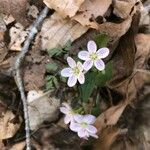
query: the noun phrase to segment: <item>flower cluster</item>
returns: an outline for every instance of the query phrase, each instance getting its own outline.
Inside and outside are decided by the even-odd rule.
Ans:
[[[95,137],[93,138],[97,138],[99,137],[95,134],[97,133],[97,129],[92,125],[95,121],[96,120],[95,116],[89,114],[85,115],[81,115],[76,113],[75,112],[71,107],[69,104],[65,103],[61,104],[64,106],[60,107],[60,111],[65,114],[65,116],[64,120],[65,124],[69,124],[70,122],[70,126],[69,126],[72,131],[77,132],[77,133],[79,137],[87,140],[90,136]]]
[[[102,59],[107,57],[109,54],[109,49],[107,48],[101,48],[97,50],[97,46],[95,42],[93,41],[89,41],[87,45],[87,50],[81,51],[78,54],[78,56],[81,60],[86,61],[82,64],[81,62],[77,62],[77,63],[70,57],[67,58],[67,61],[69,66],[68,68],[64,68],[61,72],[61,75],[64,77],[68,77],[68,83],[67,83],[69,87],[73,87],[77,82],[78,80],[80,84],[83,84],[85,82],[85,78],[84,76],[85,72],[89,71],[92,67],[93,66],[94,66],[100,71],[104,70],[105,69],[105,65]]]

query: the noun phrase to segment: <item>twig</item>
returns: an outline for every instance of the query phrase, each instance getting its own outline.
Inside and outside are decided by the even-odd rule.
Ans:
[[[144,73],[148,75],[150,75],[150,71],[143,69],[134,69],[135,72],[139,72]]]
[[[29,117],[28,111],[27,100],[25,94],[22,78],[20,69],[21,63],[25,56],[28,51],[30,44],[34,37],[37,32],[37,29],[41,23],[47,15],[49,9],[47,8],[49,7],[45,7],[42,12],[41,12],[39,16],[31,26],[30,28],[30,32],[26,41],[25,42],[25,43],[21,51],[16,60],[15,65],[15,69],[17,84],[18,87],[20,92],[23,105],[24,113],[25,124],[26,138],[26,150],[31,150],[30,141],[30,134]]]

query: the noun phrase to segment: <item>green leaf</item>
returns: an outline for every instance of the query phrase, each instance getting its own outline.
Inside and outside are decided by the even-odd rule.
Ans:
[[[94,40],[96,43],[98,48],[106,47],[108,43],[109,40],[108,35],[104,34],[97,34],[99,35],[95,35]]]
[[[61,47],[56,48],[50,49],[47,50],[50,57],[56,56],[60,56],[63,52]]]
[[[71,40],[69,40],[66,44],[63,49],[66,53],[67,52],[71,49]]]
[[[105,86],[106,82],[110,80],[112,77],[112,71],[113,67],[112,62],[108,62],[106,65],[105,70],[101,72],[98,73],[97,77],[96,81],[97,79],[96,84],[98,87],[102,87]]]
[[[46,64],[46,68],[47,72],[52,73],[53,73],[57,72],[58,68],[58,65],[55,63],[48,63],[50,64]]]
[[[49,90],[54,89],[53,81],[51,80],[47,82],[46,85],[46,90]]]
[[[100,103],[100,100],[99,102],[100,96],[98,95],[96,99],[96,105],[92,108],[91,113],[93,115],[97,117],[98,115],[99,117],[100,111],[100,105],[99,107]]]
[[[87,103],[88,102],[91,95],[94,89],[96,80],[95,81],[96,73],[94,72],[88,72],[85,76],[85,83],[79,86],[80,97],[83,102]]]
[[[57,78],[54,76],[53,78],[53,82],[55,86],[56,87],[60,86],[59,85]]]

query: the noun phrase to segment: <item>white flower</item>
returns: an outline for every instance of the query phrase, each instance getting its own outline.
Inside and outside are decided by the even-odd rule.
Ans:
[[[78,136],[81,138],[88,139],[89,136],[91,136],[95,138],[98,138],[97,134],[96,136],[97,130],[92,124],[95,122],[96,119],[95,116],[91,115],[81,115],[77,114],[79,115],[74,116],[74,120],[75,121],[71,122],[70,127],[71,130],[78,133]]]
[[[63,107],[60,107],[60,111],[65,114],[65,116],[64,120],[65,124],[67,124],[74,121],[74,117],[76,114],[73,110],[70,105],[66,103],[62,103]]]
[[[82,84],[85,82],[85,79],[83,71],[83,66],[81,62],[77,62],[77,63],[70,57],[67,58],[68,65],[71,67],[65,68],[61,71],[61,75],[64,77],[69,77],[68,81],[67,83],[69,87],[73,87],[77,82],[77,79],[81,85]]]
[[[78,57],[82,60],[85,60],[84,65],[83,63],[84,70],[89,71],[87,70],[91,69],[93,65],[99,70],[101,71],[105,69],[105,65],[102,59],[103,58],[107,57],[109,54],[109,49],[105,47],[103,48],[101,48],[97,50],[97,46],[95,42],[93,41],[89,41],[87,45],[87,47],[88,51],[81,51],[78,53]]]

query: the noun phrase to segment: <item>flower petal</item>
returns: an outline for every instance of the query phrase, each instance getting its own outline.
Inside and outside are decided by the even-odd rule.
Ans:
[[[95,126],[90,125],[89,124],[86,128],[87,131],[93,134],[97,133],[97,128],[93,127]]]
[[[80,138],[84,138],[89,137],[89,136],[88,132],[84,129],[82,129],[78,131],[78,135]]]
[[[68,82],[67,83],[69,87],[73,87],[77,82],[77,77],[73,75],[74,76],[69,77]]]
[[[71,119],[67,114],[64,119],[64,123],[67,124],[71,121]]]
[[[98,139],[98,136],[95,134],[91,134],[89,135],[95,138]]]
[[[87,48],[90,53],[96,52],[97,50],[97,46],[95,42],[93,41],[89,41],[87,45]]]
[[[77,66],[80,71],[82,72],[83,70],[83,64],[81,62],[77,62]]]
[[[78,80],[80,84],[84,84],[85,80],[84,74],[82,73],[81,72],[78,78]]]
[[[96,118],[95,116],[91,115],[84,115],[83,121],[87,123],[88,124],[93,124],[95,122]]]
[[[82,115],[77,114],[74,116],[74,120],[78,123],[82,123],[83,121],[84,116]]]
[[[60,111],[65,114],[69,113],[68,112],[68,109],[65,107],[60,107]]]
[[[105,69],[105,65],[103,61],[100,59],[99,59],[95,61],[94,64],[97,69],[101,71]]]
[[[82,60],[88,60],[89,58],[89,52],[87,51],[81,51],[78,53],[78,57]]]
[[[71,57],[67,57],[67,61],[69,66],[72,68],[76,67],[76,63]]]
[[[99,58],[106,58],[109,54],[109,49],[107,48],[100,48],[97,52]]]
[[[87,71],[91,69],[93,65],[93,61],[91,60],[87,60],[89,61],[85,61],[83,65],[85,71],[86,70]]]
[[[61,104],[64,106],[69,110],[71,110],[72,109],[70,105],[67,103],[65,102]]]
[[[64,68],[61,72],[61,76],[65,77],[69,77],[72,76],[72,69],[70,68]]]
[[[75,132],[79,132],[77,131],[81,130],[81,127],[78,123],[72,122],[71,122],[69,127],[70,127],[71,130]]]

